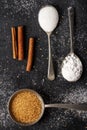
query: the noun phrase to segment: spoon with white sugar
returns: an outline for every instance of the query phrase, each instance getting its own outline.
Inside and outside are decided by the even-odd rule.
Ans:
[[[52,56],[51,51],[50,36],[52,32],[56,27],[58,23],[59,19],[59,16],[57,11],[56,8],[50,5],[46,5],[45,7],[41,8],[38,15],[38,19],[40,27],[47,33],[48,37],[48,49],[49,53],[48,58],[48,75],[47,76],[49,80],[54,80],[55,79],[55,75],[53,65]]]
[[[69,7],[68,10],[69,23],[70,33],[70,52],[65,58],[62,64],[62,69],[61,69],[63,77],[68,81],[70,82],[74,82],[80,79],[81,75],[82,75],[83,67],[82,63],[78,56],[74,53],[73,44],[73,30],[74,16],[74,9],[71,7]]]

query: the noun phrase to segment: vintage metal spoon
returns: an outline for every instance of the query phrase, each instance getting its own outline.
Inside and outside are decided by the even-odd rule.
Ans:
[[[74,82],[78,80],[81,76],[83,71],[83,66],[81,61],[78,56],[74,53],[73,42],[73,31],[74,17],[74,9],[71,7],[69,7],[68,10],[69,23],[70,35],[70,52],[65,58],[62,64],[62,68],[61,71],[63,76],[66,80],[70,82]],[[73,68],[75,70],[75,74],[73,70]],[[67,64],[72,64],[68,66],[67,65]],[[70,61],[70,59],[72,60],[74,61]],[[72,67],[74,64],[74,68]]]
[[[47,76],[49,80],[54,80],[55,79],[55,75],[53,65],[52,57],[51,50],[50,37],[52,32],[56,27],[58,23],[59,19],[59,15],[55,7],[54,7],[50,5],[46,5],[46,6],[40,9],[38,16],[38,21],[40,26],[46,33],[48,37],[48,50],[49,54],[48,55],[48,72]]]
[[[45,104],[42,98],[36,91],[29,89],[23,89],[16,91],[11,97],[9,100],[8,105],[8,111],[11,118],[14,122],[21,125],[26,125],[24,126],[28,125],[32,125],[38,122],[42,117],[44,113],[45,108],[58,108],[71,109],[81,111],[87,111],[87,105],[83,104],[79,105],[81,104],[68,104],[64,103],[66,104],[61,103],[51,104]],[[22,91],[23,92],[24,91],[28,91],[32,92],[37,96],[41,103],[42,107],[41,113],[39,117],[35,122],[31,123],[27,123],[27,125],[25,122],[25,124],[18,122],[14,119],[10,110],[10,105],[12,101],[12,100],[15,96],[16,95]],[[32,102],[33,104],[33,101]]]

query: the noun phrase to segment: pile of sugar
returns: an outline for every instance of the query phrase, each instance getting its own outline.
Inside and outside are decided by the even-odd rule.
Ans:
[[[42,110],[42,106],[41,102],[38,98],[36,94],[33,93],[35,92],[24,90],[14,96],[11,101],[10,105],[10,109],[9,109],[11,113],[12,117],[14,117],[14,119],[18,122],[27,124],[25,123],[32,123],[36,122],[39,118],[41,114]]]
[[[48,6],[50,5],[47,6],[42,8],[39,13],[38,18],[39,23],[42,29],[46,32],[51,32],[56,28],[59,18],[57,10],[52,6]]]
[[[67,57],[66,56],[64,62],[63,60],[62,69],[62,74],[63,76],[66,80],[71,82],[76,81],[81,77],[82,71],[83,69],[82,64],[80,60],[74,53],[70,53]]]

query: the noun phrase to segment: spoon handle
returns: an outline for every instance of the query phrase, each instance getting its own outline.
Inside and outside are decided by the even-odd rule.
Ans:
[[[55,79],[55,75],[53,65],[52,57],[51,50],[50,37],[51,33],[47,33],[48,37],[48,54],[49,52],[48,57],[48,75],[47,76],[49,80],[54,80]]]
[[[70,35],[70,52],[73,53],[74,52],[73,45],[73,31],[74,19],[74,9],[71,7],[68,8],[68,13],[69,23]]]
[[[46,103],[45,108],[60,108],[71,109],[81,111],[87,111],[87,105],[83,104],[85,105],[81,104],[83,105],[75,104],[47,104]]]

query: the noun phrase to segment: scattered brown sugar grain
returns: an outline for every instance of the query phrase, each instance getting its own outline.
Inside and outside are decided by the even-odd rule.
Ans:
[[[12,98],[10,106],[10,111],[12,116],[17,122],[24,123],[33,123],[38,120],[41,114],[42,107],[41,102],[38,98],[36,94],[34,92],[25,90],[23,91],[21,91]]]

